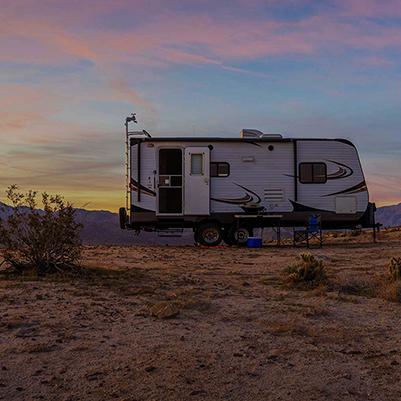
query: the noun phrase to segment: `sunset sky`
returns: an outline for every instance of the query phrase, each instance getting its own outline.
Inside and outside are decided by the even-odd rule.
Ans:
[[[242,128],[256,128],[266,132],[279,132],[288,137],[309,137],[348,138],[356,144],[366,173],[371,199],[380,205],[401,203],[401,1],[349,0],[317,1],[293,0],[0,0],[0,200],[4,200],[5,188],[16,182],[21,188],[60,193],[79,207],[89,202],[87,209],[106,209],[114,211],[125,204],[124,118],[136,111],[140,124],[135,128],[145,129],[155,136],[197,135],[202,136],[237,136]]]

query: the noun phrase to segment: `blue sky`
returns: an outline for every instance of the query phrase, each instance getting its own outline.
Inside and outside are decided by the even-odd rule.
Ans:
[[[142,0],[88,0],[84,2],[55,0],[18,0],[3,3],[0,18],[0,95],[1,181],[4,189],[13,182],[23,187],[60,193],[78,206],[91,202],[88,208],[116,210],[124,201],[124,118],[135,111],[140,122],[137,129],[146,129],[154,135],[200,135],[237,136],[241,128],[256,128],[266,132],[280,132],[289,137],[340,137],[352,140],[358,147],[367,178],[372,200],[382,205],[401,202],[401,174],[398,167],[401,144],[400,89],[401,1],[341,0],[318,2],[303,0],[235,0],[218,2],[207,0],[155,0],[151,2]]]

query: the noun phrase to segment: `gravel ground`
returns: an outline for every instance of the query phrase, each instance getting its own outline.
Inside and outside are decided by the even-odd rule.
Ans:
[[[390,257],[401,256],[401,232],[380,234],[379,243],[373,244],[370,237],[363,235],[351,239],[339,238],[327,240],[323,248],[310,251],[322,260],[329,276],[328,285],[291,285],[281,273],[303,249],[267,246],[262,249],[171,247],[85,247],[83,263],[93,271],[90,277],[71,280],[35,281],[0,280],[0,400],[9,400],[245,400],[400,400],[401,327],[400,320],[401,305],[371,293],[386,271]],[[180,314],[168,320],[150,316],[150,308],[163,300],[179,306]]]

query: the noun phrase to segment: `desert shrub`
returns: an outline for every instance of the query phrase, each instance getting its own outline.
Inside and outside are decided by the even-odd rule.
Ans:
[[[11,185],[6,192],[9,205],[1,207],[8,217],[0,220],[0,243],[3,247],[2,254],[5,263],[17,274],[33,273],[39,275],[58,273],[65,273],[78,271],[78,264],[81,253],[81,239],[80,235],[83,225],[75,221],[75,211],[72,204],[64,201],[60,195],[52,196],[42,192],[42,210],[37,210],[36,191],[30,191],[25,194],[21,193],[17,185]]]
[[[379,279],[376,280],[369,277],[353,276],[343,275],[339,277],[335,287],[340,294],[355,295],[369,297],[375,297],[380,286],[380,282]]]
[[[383,285],[379,293],[379,296],[387,301],[401,303],[401,280],[399,280],[392,282],[388,282]]]
[[[391,258],[389,263],[387,275],[382,277],[380,284],[380,288],[378,296],[388,301],[393,302],[401,303],[401,258]]]
[[[401,258],[395,259],[396,258],[392,258],[390,259],[389,268],[389,272],[390,280],[394,282],[400,280],[401,278]]]
[[[361,229],[354,229],[350,231],[349,234],[350,237],[354,237],[358,236],[363,235],[363,230]]]
[[[323,260],[316,260],[315,256],[309,252],[307,253],[300,253],[296,258],[296,263],[286,268],[284,272],[292,282],[314,282],[323,281],[326,277],[326,273],[323,264]]]

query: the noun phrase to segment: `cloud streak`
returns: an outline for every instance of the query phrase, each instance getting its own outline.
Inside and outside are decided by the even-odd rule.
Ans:
[[[223,0],[217,3],[210,0],[135,0],[88,0],[84,2],[57,0],[17,0],[3,4],[0,20],[0,60],[2,72],[0,83],[0,131],[3,157],[11,171],[2,173],[6,183],[18,179],[27,184],[34,182],[54,188],[80,189],[93,187],[99,201],[106,186],[117,190],[116,182],[123,180],[119,167],[123,161],[121,127],[123,118],[134,110],[138,112],[147,129],[159,127],[161,132],[192,132],[192,126],[205,127],[203,114],[206,110],[215,131],[229,133],[234,128],[226,123],[240,112],[244,123],[254,126],[257,120],[271,125],[266,130],[286,128],[321,135],[348,132],[360,141],[363,148],[385,159],[386,150],[383,145],[377,146],[372,131],[363,132],[365,115],[379,126],[387,125],[388,139],[399,122],[395,116],[380,120],[381,113],[398,102],[401,79],[397,71],[401,45],[400,2],[391,0],[336,0],[320,3],[309,0]],[[384,201],[398,196],[372,175],[373,194]],[[349,120],[360,119],[356,129]],[[266,122],[259,115],[275,116]],[[21,151],[20,146],[30,146],[30,151]],[[335,114],[342,113],[342,120]]]

